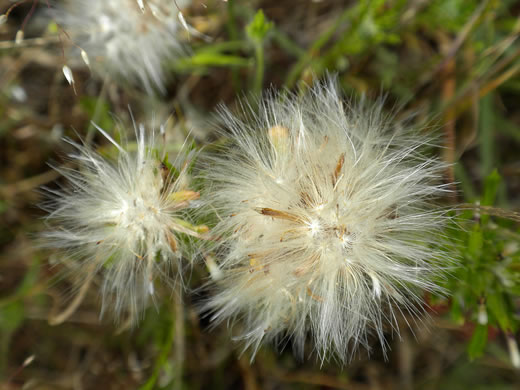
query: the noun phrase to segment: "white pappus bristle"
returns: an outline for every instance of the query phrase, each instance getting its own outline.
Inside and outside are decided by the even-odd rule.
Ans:
[[[212,283],[215,293],[205,304],[215,323],[240,321],[242,333],[237,336],[255,353],[262,343],[272,341],[282,344],[291,338],[294,351],[301,356],[307,338],[312,339],[315,349],[322,360],[332,356],[344,362],[349,360],[360,344],[369,348],[368,334],[376,334],[385,350],[384,327],[398,331],[395,309],[417,312],[422,290],[438,290],[431,277],[446,269],[450,256],[435,247],[442,240],[442,229],[448,217],[431,202],[448,190],[441,182],[444,166],[439,160],[422,155],[422,149],[432,140],[395,123],[394,117],[383,113],[382,102],[370,104],[362,99],[353,105],[343,104],[335,80],[313,86],[305,97],[282,93],[271,93],[260,105],[259,114],[246,107],[246,119],[239,119],[225,109],[221,112],[230,138],[227,148],[208,160],[206,200],[217,213],[220,221],[213,230],[221,277]]]
[[[190,253],[186,244],[192,237],[200,237],[199,231],[189,223],[188,211],[193,200],[198,199],[199,193],[189,190],[190,178],[188,171],[194,152],[181,151],[173,163],[160,158],[159,142],[162,137],[152,131],[148,132],[141,126],[137,126],[136,143],[118,143],[103,129],[97,128],[113,145],[112,152],[118,155],[117,159],[105,158],[92,147],[68,141],[77,150],[70,157],[77,168],[57,168],[67,181],[57,190],[47,188],[48,200],[42,207],[50,213],[46,218],[48,230],[42,233],[41,239],[44,246],[60,250],[58,257],[76,273],[75,277],[85,279],[92,273],[101,275],[101,294],[103,298],[103,312],[109,312],[117,319],[126,314],[135,322],[143,312],[149,300],[156,294],[154,283],[159,279],[170,281],[180,280],[181,257]]]
[[[141,85],[150,93],[157,91],[165,92],[165,74],[163,70],[164,62],[182,55],[185,50],[178,30],[183,28],[177,18],[178,8],[171,0],[149,0],[145,2],[133,0],[69,0],[54,12],[55,17],[75,45],[79,47],[84,62],[98,72],[105,73],[122,81]],[[178,7],[184,7],[189,4],[189,0],[177,0]]]

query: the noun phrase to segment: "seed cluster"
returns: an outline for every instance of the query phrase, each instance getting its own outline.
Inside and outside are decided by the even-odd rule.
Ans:
[[[425,157],[419,152],[424,141],[395,126],[392,118],[384,115],[379,104],[371,105],[362,102],[358,105],[344,107],[334,83],[315,86],[306,98],[276,94],[265,101],[255,122],[244,122],[228,112],[222,113],[234,144],[211,159],[211,170],[208,174],[212,192],[206,195],[222,220],[214,229],[219,241],[221,275],[214,285],[216,292],[208,301],[206,307],[216,322],[241,318],[245,324],[241,338],[256,351],[262,342],[272,340],[279,342],[290,336],[296,350],[302,352],[309,334],[322,358],[332,353],[341,360],[348,360],[359,344],[368,346],[368,334],[375,333],[384,347],[384,323],[398,330],[394,312],[397,307],[415,311],[421,289],[436,290],[431,278],[446,265],[446,259],[434,248],[446,218],[432,207],[429,199],[446,190],[439,182],[443,167],[439,161]]]

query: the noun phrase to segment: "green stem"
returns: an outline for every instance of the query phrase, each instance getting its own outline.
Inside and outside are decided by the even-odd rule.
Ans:
[[[104,102],[107,94],[108,84],[108,76],[106,76],[103,81],[102,87],[95,106],[93,115],[90,122],[85,140],[86,144],[89,145],[92,141],[94,137],[96,130],[94,125],[99,119]]]
[[[262,92],[264,73],[264,51],[263,42],[255,42],[255,54],[256,68],[254,81],[253,88],[255,95],[259,96]]]
[[[183,291],[181,283],[177,283],[176,290],[177,290],[174,295],[175,327],[175,376],[173,390],[182,390],[183,372],[183,365],[185,358],[185,338],[184,315],[184,308],[182,296],[183,296]]]
[[[358,30],[369,13],[371,9],[372,0],[366,0],[357,4],[359,8],[350,9],[347,11],[352,11],[356,13],[355,17],[352,18],[353,15],[348,14],[348,19],[352,19],[352,22],[349,27],[347,31],[343,33],[341,38],[332,45],[321,57],[323,63],[327,65],[331,64],[334,58],[336,58],[344,52],[344,44],[350,40],[352,36],[351,34]]]
[[[159,377],[161,370],[164,366],[167,361],[171,351],[173,345],[175,334],[176,327],[174,321],[169,325],[168,333],[164,342],[159,356],[156,362],[152,375],[144,385],[139,388],[139,390],[151,390],[155,388],[155,385]],[[177,320],[175,318],[175,323]]]
[[[232,52],[244,50],[248,48],[248,41],[242,40],[229,40],[231,41],[226,41],[213,44],[200,49],[195,51],[195,53],[219,53]]]
[[[228,18],[227,27],[228,33],[232,41],[233,40],[237,40],[238,38],[238,29],[236,25],[236,17],[235,4],[235,0],[228,0],[227,4]]]
[[[275,41],[286,51],[295,57],[300,58],[306,54],[306,51],[299,46],[294,42],[284,33],[276,28],[272,28],[272,36]]]
[[[236,21],[236,17],[235,0],[228,0],[227,5],[228,20],[227,24],[227,28],[230,40],[234,41],[238,40],[239,35],[237,26]],[[233,89],[237,92],[240,90],[240,81],[238,71],[238,69],[232,67],[231,72]]]
[[[492,171],[495,164],[494,137],[494,129],[493,100],[492,93],[482,98],[480,102],[479,113],[479,130],[478,128],[479,149],[481,161],[481,171],[482,177],[487,177]]]
[[[341,25],[343,23],[351,17],[352,9],[349,8],[342,13],[331,27],[317,38],[306,53],[300,57],[300,60],[290,69],[285,85],[289,88],[293,87],[301,73],[312,60],[316,54],[332,37],[336,31]]]

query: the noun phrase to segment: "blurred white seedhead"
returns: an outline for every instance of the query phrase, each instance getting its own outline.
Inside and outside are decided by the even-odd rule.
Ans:
[[[190,0],[69,0],[55,12],[55,17],[74,43],[81,48],[81,58],[97,72],[106,73],[122,81],[141,85],[149,92],[157,91],[164,92],[165,75],[163,71],[164,62],[182,54],[183,50],[180,40],[180,31],[183,27],[179,19],[180,8],[189,4]]]
[[[248,110],[246,120],[238,119],[223,109],[223,119],[231,134],[228,147],[210,159],[209,180],[207,199],[221,220],[213,230],[220,258],[218,272],[212,272],[216,294],[205,303],[215,322],[240,320],[242,332],[238,337],[255,353],[263,340],[283,343],[292,337],[295,353],[302,355],[306,339],[310,336],[321,359],[334,355],[341,361],[347,361],[359,345],[369,346],[368,334],[375,333],[385,350],[384,328],[398,332],[395,310],[417,311],[422,290],[438,290],[431,278],[446,267],[449,256],[434,248],[441,240],[441,229],[448,218],[432,204],[432,200],[447,190],[440,182],[444,166],[436,159],[423,156],[420,152],[428,142],[428,135],[416,135],[396,124],[394,118],[382,113],[382,101],[372,105],[362,101],[352,106],[343,104],[334,81],[318,84],[303,98],[288,94],[271,94],[260,106],[258,115]]]
[[[179,279],[182,266],[181,257],[188,253],[186,245],[191,237],[199,237],[206,227],[190,225],[186,212],[198,197],[198,193],[190,190],[189,169],[193,153],[182,152],[171,164],[159,155],[158,141],[161,137],[153,132],[146,134],[144,127],[139,126],[136,143],[119,144],[102,129],[97,128],[112,144],[118,154],[117,160],[104,157],[89,146],[68,141],[77,151],[69,156],[78,168],[57,168],[68,182],[58,190],[46,189],[50,197],[42,207],[50,212],[46,219],[48,230],[41,235],[45,247],[61,249],[59,259],[79,278],[87,281],[94,275],[101,275],[101,290],[103,298],[103,312],[112,310],[116,319],[125,314],[135,321],[146,307],[149,300],[154,294],[154,283],[162,277],[166,280]]]

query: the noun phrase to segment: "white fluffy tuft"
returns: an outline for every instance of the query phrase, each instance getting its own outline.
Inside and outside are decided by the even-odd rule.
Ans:
[[[57,168],[69,183],[58,190],[46,189],[50,198],[42,207],[50,213],[45,219],[50,229],[43,233],[41,239],[45,247],[61,249],[60,259],[84,280],[92,274],[101,274],[102,280],[103,312],[110,311],[116,319],[127,313],[133,321],[137,321],[155,291],[154,284],[160,278],[167,280],[179,278],[181,272],[174,274],[174,278],[168,278],[173,270],[181,271],[181,256],[187,253],[186,240],[190,237],[199,237],[199,232],[187,220],[187,211],[199,194],[188,189],[189,177],[188,170],[193,154],[182,152],[169,168],[168,162],[160,160],[157,146],[159,135],[152,132],[147,134],[143,126],[138,126],[136,143],[119,144],[102,129],[97,129],[117,148],[118,157],[116,161],[104,157],[87,145],[80,145],[70,141],[77,151],[69,157],[79,168]]]
[[[425,157],[421,151],[429,141],[425,135],[414,135],[382,112],[382,102],[371,105],[363,101],[351,106],[343,104],[334,81],[314,86],[304,98],[286,93],[271,94],[261,104],[258,115],[246,107],[247,120],[239,120],[224,108],[222,116],[231,134],[230,144],[209,162],[207,199],[218,214],[220,221],[212,232],[218,241],[220,277],[212,283],[217,293],[204,304],[215,322],[240,320],[242,333],[238,336],[255,354],[261,343],[272,341],[283,344],[291,337],[294,351],[301,356],[309,334],[322,361],[332,355],[344,362],[349,360],[360,344],[369,348],[368,334],[375,333],[385,350],[384,331],[385,323],[398,333],[395,310],[417,311],[421,290],[439,290],[431,278],[447,266],[448,256],[435,246],[443,240],[441,230],[448,217],[432,205],[432,200],[448,190],[440,183],[444,165],[435,158]]]
[[[183,7],[189,4],[189,0],[179,0],[175,3],[171,0],[149,0],[141,3],[144,8],[135,0],[68,0],[63,7],[57,9],[55,13],[56,18],[76,45],[86,52],[95,70],[105,72],[124,81],[142,85],[149,93],[157,90],[164,92],[165,77],[162,66],[165,61],[179,55],[183,52],[178,33],[182,27],[177,17],[179,10],[176,5]]]

